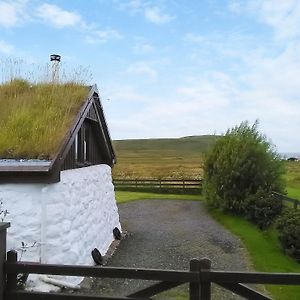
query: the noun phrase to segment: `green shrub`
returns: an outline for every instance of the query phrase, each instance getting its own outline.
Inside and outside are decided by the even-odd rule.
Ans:
[[[221,138],[217,140],[214,146],[207,154],[204,161],[204,185],[203,189],[205,197],[210,205],[234,212],[234,213],[248,216],[261,215],[265,214],[270,215],[277,214],[277,208],[272,212],[265,213],[269,210],[269,195],[271,191],[284,192],[284,185],[282,177],[284,172],[283,165],[278,155],[274,150],[273,145],[267,140],[266,136],[258,133],[258,121],[251,126],[246,122],[242,122],[240,125],[228,130],[226,134]],[[266,195],[266,201],[254,200],[257,193]],[[251,204],[248,212],[249,201]],[[262,209],[265,205],[267,207]]]
[[[270,225],[274,220],[281,212],[283,207],[282,199],[272,193],[267,193],[260,189],[257,193],[249,196],[245,200],[245,205],[244,209],[246,218],[255,223],[261,228],[259,229],[264,229]]]
[[[286,254],[292,256],[300,262],[300,210],[295,210],[287,207],[282,215],[277,222],[277,227],[279,234],[279,239]]]

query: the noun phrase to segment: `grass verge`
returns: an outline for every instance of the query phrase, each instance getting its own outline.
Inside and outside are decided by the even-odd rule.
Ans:
[[[287,187],[287,192],[289,197],[300,200],[300,188],[296,187]]]
[[[115,193],[116,195],[116,199],[118,204],[132,201],[150,199],[160,199],[160,200],[165,199],[169,199],[188,200],[196,200],[198,201],[203,199],[201,195],[197,195],[177,194],[166,194],[152,193],[138,192],[120,191],[116,191]]]
[[[251,261],[255,270],[261,272],[279,272],[300,273],[300,265],[287,256],[283,254],[274,228],[264,231],[260,231],[256,226],[245,220],[239,217],[225,214],[217,210],[209,209],[210,215],[230,231],[242,240],[250,256]],[[299,299],[300,293],[300,286],[286,286],[266,285],[267,289],[275,299],[286,300]]]

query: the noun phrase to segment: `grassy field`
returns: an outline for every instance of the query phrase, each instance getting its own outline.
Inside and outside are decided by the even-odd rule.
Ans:
[[[178,179],[187,178],[202,179],[202,166],[203,156],[205,152],[214,142],[219,136],[203,135],[205,136],[197,136],[174,139],[146,139],[126,140],[114,141],[114,145],[117,157],[117,163],[113,170],[113,174],[114,178],[141,179],[147,178],[162,179]],[[285,178],[287,185],[287,191],[289,196],[300,200],[300,162],[285,162],[286,166],[286,173]]]
[[[114,145],[117,157],[117,163],[113,171],[114,178],[154,178],[158,179],[169,178],[191,178],[198,179],[202,177],[202,164],[203,154],[214,142],[217,136],[195,136],[193,137],[187,137],[176,139],[160,139],[134,140],[114,141]]]
[[[286,169],[287,171],[285,177],[286,182],[287,186],[287,190],[288,194],[291,198],[299,199],[300,201],[300,161],[296,162],[286,162]]]

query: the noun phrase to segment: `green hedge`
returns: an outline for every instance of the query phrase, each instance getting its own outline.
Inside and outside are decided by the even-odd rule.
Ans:
[[[286,254],[290,255],[300,262],[300,210],[295,210],[290,208],[286,208],[281,216],[277,221],[277,227],[279,234],[279,239]]]
[[[274,219],[281,213],[283,206],[282,199],[278,197],[272,193],[267,193],[261,190],[259,190],[256,194],[248,196],[245,201],[243,210],[246,218],[252,221],[258,225],[260,229],[264,229],[273,223]]]

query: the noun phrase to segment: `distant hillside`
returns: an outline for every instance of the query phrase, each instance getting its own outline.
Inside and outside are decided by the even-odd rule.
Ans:
[[[173,150],[180,151],[202,152],[206,151],[214,142],[218,137],[213,135],[205,135],[201,136],[191,136],[179,138],[170,138],[148,139],[136,139],[120,140],[116,140],[113,142],[117,152],[126,151],[141,151],[145,150],[150,151],[168,151]]]
[[[113,142],[116,151],[117,159],[117,164],[114,169],[113,173],[115,178],[175,178],[181,178],[185,177],[198,178],[202,177],[202,159],[203,153],[220,137],[213,135],[205,135],[201,136],[193,136],[178,138],[156,139],[143,139],[117,140]]]

